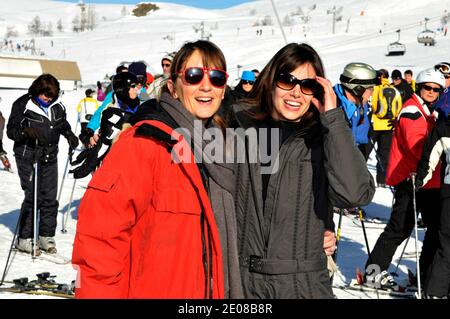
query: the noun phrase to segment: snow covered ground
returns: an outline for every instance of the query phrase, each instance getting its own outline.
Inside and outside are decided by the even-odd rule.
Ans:
[[[84,85],[92,84],[112,72],[120,61],[146,60],[152,66],[153,72],[160,72],[160,59],[165,52],[175,50],[185,41],[199,39],[192,26],[203,22],[212,35],[211,40],[221,47],[227,59],[231,83],[238,77],[238,64],[244,69],[262,68],[275,52],[283,46],[284,42],[277,25],[260,27],[252,26],[257,21],[271,14],[273,22],[277,23],[269,0],[256,1],[225,10],[205,10],[170,4],[160,4],[161,9],[145,18],[121,16],[122,5],[96,5],[99,24],[94,31],[77,34],[69,32],[72,19],[79,10],[74,4],[44,0],[16,0],[0,6],[0,17],[19,32],[19,37],[11,39],[17,43],[31,38],[25,33],[27,25],[36,14],[44,21],[52,21],[54,26],[59,18],[63,19],[65,32],[56,32],[53,37],[36,38],[36,45],[43,50],[49,58],[76,60],[80,68]],[[288,42],[307,42],[314,46],[322,56],[327,74],[331,81],[336,83],[343,68],[349,62],[361,61],[373,65],[376,69],[384,67],[392,71],[395,67],[401,70],[412,69],[415,73],[438,62],[449,60],[450,44],[449,37],[438,31],[436,47],[425,47],[417,43],[416,36],[425,26],[421,24],[426,16],[431,19],[427,27],[435,31],[441,26],[440,21],[444,11],[450,7],[450,1],[436,0],[420,1],[380,0],[375,2],[367,0],[341,0],[338,5],[344,7],[342,21],[336,24],[336,34],[332,34],[331,16],[325,12],[337,2],[330,0],[280,0],[275,2],[281,19],[301,6],[305,12],[315,3],[317,8],[310,12],[310,24],[301,24],[298,16],[292,16],[296,24],[284,28]],[[0,170],[0,269],[3,270],[16,224],[23,195],[17,174]],[[356,266],[363,269],[367,256],[362,229],[347,217],[343,218],[338,257],[339,273],[334,277],[335,284],[349,283],[354,276]],[[71,255],[77,219],[77,208],[90,178],[77,181],[67,225],[68,232],[64,235],[60,232],[63,213],[67,211],[74,180],[67,175],[62,192],[56,239],[59,253],[67,257]],[[42,260],[32,261],[30,257],[15,255],[6,276],[7,280],[22,277],[34,278],[36,272],[51,271],[59,282],[68,283],[75,279],[76,273],[70,265],[56,265]],[[388,218],[392,203],[392,192],[388,189],[378,188],[372,204],[364,208],[369,216]],[[84,94],[84,90],[65,92],[62,99],[67,108],[68,118],[74,128],[76,121],[76,106]],[[12,103],[26,91],[0,89],[0,109],[6,119],[9,115]],[[402,28],[401,40],[407,47],[406,55],[398,57],[385,57],[386,46],[397,39],[395,31]],[[60,179],[63,174],[67,158],[68,146],[63,137],[60,144],[59,163]],[[398,281],[406,280],[407,268],[415,269],[414,259],[402,259],[399,271]],[[335,290],[336,295],[340,298],[374,298],[373,295]],[[368,225],[367,234],[370,247],[373,247],[382,229]],[[12,149],[13,143],[5,135],[3,143],[15,170]],[[367,167],[375,174],[375,153],[372,154]],[[414,252],[414,240],[410,240],[406,252]],[[401,249],[397,250],[391,270],[395,268]],[[0,294],[0,298],[18,298],[16,294]],[[256,29],[263,29],[263,36],[256,36]],[[163,40],[166,35],[173,37],[173,41]],[[419,231],[419,237],[423,240],[423,231]],[[347,21],[351,21],[346,34]]]

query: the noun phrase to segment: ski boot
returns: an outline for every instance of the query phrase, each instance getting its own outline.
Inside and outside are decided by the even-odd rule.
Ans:
[[[400,287],[389,273],[385,270],[380,273],[366,274],[365,273],[364,280],[364,285],[372,288],[386,290],[395,291],[400,292],[403,288],[404,287]]]
[[[30,238],[18,238],[18,239],[15,245],[16,249],[20,250],[19,251],[27,253],[32,254],[33,250],[33,240]],[[37,249],[36,254],[38,256],[40,255],[40,251],[41,250]]]
[[[57,252],[56,247],[56,243],[54,237],[51,237],[39,236],[38,245],[40,249],[41,249],[49,254],[54,254]]]
[[[3,165],[5,170],[10,171],[11,171],[11,165],[9,160],[6,155],[7,153],[3,151],[4,152],[0,151],[0,159]]]

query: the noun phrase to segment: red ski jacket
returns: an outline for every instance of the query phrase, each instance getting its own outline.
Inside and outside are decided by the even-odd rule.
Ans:
[[[218,231],[207,193],[203,184],[200,170],[195,161],[190,147],[184,138],[164,123],[153,120],[144,120],[123,132],[105,159],[101,167],[96,171],[80,204],[72,261],[78,272],[76,298],[224,298],[222,255]],[[189,159],[177,164],[172,158],[173,149]]]
[[[435,126],[436,118],[435,112],[431,113],[427,106],[423,102],[423,101],[418,95],[414,94],[410,99],[406,101],[400,113],[394,130],[394,134],[392,142],[386,176],[386,184],[394,186],[410,177],[410,172],[416,172],[418,163],[421,157],[424,142]],[[434,171],[432,179],[422,188],[440,188],[440,166]]]

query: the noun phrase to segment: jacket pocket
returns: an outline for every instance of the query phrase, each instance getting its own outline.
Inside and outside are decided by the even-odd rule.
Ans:
[[[88,188],[91,188],[106,192],[109,192],[117,182],[120,176],[120,174],[116,172],[108,171],[104,170],[100,172],[95,173],[93,177],[88,185]]]
[[[200,215],[202,208],[197,193],[193,189],[179,188],[169,188],[158,191],[154,198],[154,204],[157,212],[180,213],[198,215]]]

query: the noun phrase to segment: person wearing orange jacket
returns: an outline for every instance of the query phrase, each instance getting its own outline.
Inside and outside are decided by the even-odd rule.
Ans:
[[[445,78],[440,72],[433,69],[426,69],[418,74],[417,80],[418,90],[412,97],[404,103],[395,126],[387,170],[386,183],[395,188],[394,199],[395,199],[390,218],[386,227],[380,236],[366,264],[366,284],[378,288],[399,289],[398,285],[387,271],[397,247],[411,234],[415,223],[413,201],[413,186],[409,175],[415,171],[421,158],[423,146],[427,137],[435,126],[437,112],[433,110],[434,105],[445,86]],[[437,168],[428,183],[421,189],[416,192],[417,211],[421,212],[423,221],[427,229],[423,243],[420,262],[421,281],[427,280],[423,277],[431,264],[438,245],[438,231],[440,204],[439,197],[440,177],[440,168]]]
[[[170,76],[159,101],[150,100],[143,104],[130,123],[134,126],[124,130],[109,152],[100,168],[95,173],[81,202],[72,260],[79,272],[75,298],[207,298],[242,297],[242,292],[236,238],[236,226],[233,201],[234,173],[231,166],[198,159],[210,156],[204,150],[203,140],[190,143],[189,136],[195,136],[198,126],[222,128],[217,112],[224,95],[227,78],[225,58],[219,48],[210,41],[187,42],[174,57]]]

